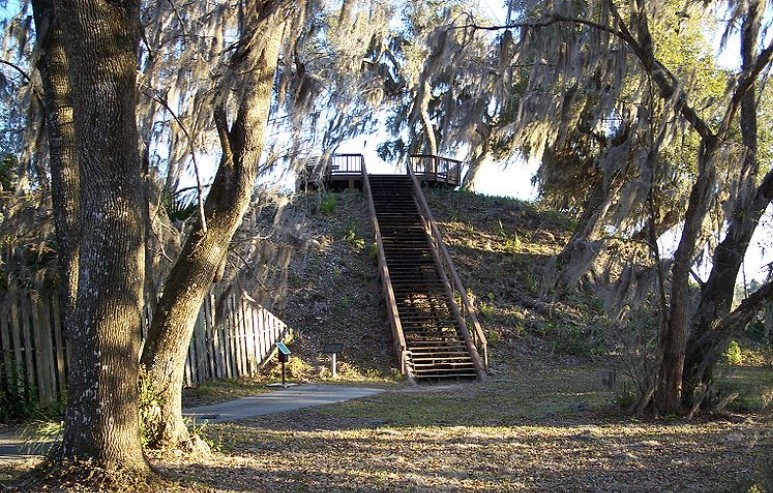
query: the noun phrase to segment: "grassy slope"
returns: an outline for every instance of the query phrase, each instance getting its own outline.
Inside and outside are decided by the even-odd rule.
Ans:
[[[541,299],[539,292],[540,266],[543,260],[557,253],[568,235],[568,220],[550,211],[541,211],[523,202],[440,190],[428,190],[427,196],[463,280],[476,305],[491,346],[493,372],[506,372],[513,368],[539,368],[584,362],[603,353],[606,345],[602,335],[606,326],[598,303],[591,298],[576,294],[570,301]],[[390,346],[391,336],[381,295],[366,205],[361,193],[351,191],[336,195],[336,206],[307,216],[317,246],[304,256],[294,259],[290,276],[290,293],[280,314],[296,332],[295,351],[299,358],[294,367],[297,377],[312,379],[329,378],[328,359],[319,351],[326,342],[341,341],[346,342],[346,352],[342,359],[341,378],[351,380],[395,380],[396,362]]]
[[[598,300],[580,293],[559,300],[543,297],[538,289],[542,262],[559,251],[570,226],[565,218],[517,201],[433,190],[427,196],[463,279],[474,298],[491,343],[492,377],[483,383],[415,387],[391,386],[385,393],[363,400],[214,427],[207,434],[220,453],[210,462],[203,477],[178,461],[164,464],[172,477],[200,480],[202,488],[223,491],[249,489],[268,491],[747,491],[753,486],[768,487],[767,459],[772,447],[768,416],[759,414],[731,415],[708,421],[640,420],[619,412],[617,393],[601,386],[598,369],[618,363],[611,355],[618,342]],[[342,336],[351,339],[342,378],[359,380],[364,375],[381,379],[394,373],[394,359],[389,350],[389,334],[378,291],[373,258],[369,254],[369,229],[361,195],[340,195],[335,212],[315,215],[319,252],[305,259],[292,276],[297,286],[285,315],[300,331],[297,351],[314,369],[306,374],[326,376],[317,350],[323,341]],[[725,368],[730,380],[771,382],[769,368]]]
[[[728,414],[713,420],[641,420],[619,413],[616,393],[600,385],[599,368],[611,365],[616,342],[598,301],[587,295],[573,295],[566,300],[541,297],[538,287],[541,261],[557,252],[569,234],[566,219],[521,202],[436,190],[427,195],[463,279],[474,298],[490,340],[493,375],[487,381],[468,384],[408,387],[395,377],[395,363],[373,257],[370,252],[370,230],[362,197],[355,192],[339,195],[335,209],[313,214],[306,219],[318,245],[304,257],[296,257],[290,277],[291,293],[281,315],[295,328],[296,373],[303,378],[327,380],[327,359],[319,352],[325,341],[346,340],[341,381],[384,385],[386,392],[363,400],[207,427],[203,431],[217,451],[210,458],[164,457],[153,462],[170,478],[184,482],[183,490],[222,491],[750,491],[750,486],[772,487],[769,458],[773,452],[769,416],[761,414]],[[754,392],[771,383],[771,370],[760,366],[723,369],[737,389],[755,381]],[[209,393],[228,396],[228,383]],[[249,385],[238,385],[238,395],[249,391]]]

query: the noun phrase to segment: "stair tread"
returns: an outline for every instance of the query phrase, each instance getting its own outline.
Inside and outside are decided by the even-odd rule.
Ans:
[[[458,333],[456,322],[451,313],[445,284],[438,269],[433,251],[433,242],[427,231],[415,198],[412,179],[406,175],[369,175],[372,202],[381,235],[381,245],[383,249],[393,292],[396,298],[398,313],[407,345],[410,352],[409,363],[417,379],[477,378],[477,372],[463,336]]]

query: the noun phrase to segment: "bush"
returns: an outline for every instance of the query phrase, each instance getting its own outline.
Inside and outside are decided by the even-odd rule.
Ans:
[[[344,236],[344,240],[348,243],[351,248],[356,251],[361,251],[365,246],[365,238],[360,238],[357,234],[356,227],[350,225],[346,232]]]
[[[325,214],[334,214],[336,210],[337,206],[337,199],[335,195],[331,193],[327,193],[324,197],[320,205],[320,211]]]
[[[731,340],[724,354],[725,359],[728,364],[733,365],[741,365],[743,362],[743,357],[741,348],[735,340]]]
[[[480,302],[479,313],[484,322],[489,322],[493,319],[496,314],[496,309],[494,305],[484,302]]]

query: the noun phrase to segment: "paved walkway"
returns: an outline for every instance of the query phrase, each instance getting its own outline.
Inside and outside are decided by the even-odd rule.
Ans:
[[[279,388],[270,393],[243,398],[238,400],[183,410],[183,415],[200,421],[205,420],[211,423],[217,423],[242,419],[268,414],[295,410],[308,407],[342,402],[352,399],[366,397],[383,391],[379,389],[354,387],[348,387],[333,385],[300,385],[283,388]]]
[[[243,419],[268,414],[295,410],[308,407],[336,403],[381,393],[381,389],[342,386],[336,385],[299,385],[285,388],[280,387],[268,393],[216,404],[183,410],[183,415],[201,422],[205,420],[210,423],[218,423]],[[16,432],[0,433],[0,461],[25,459],[30,456],[44,454],[50,447],[52,443],[28,443]]]

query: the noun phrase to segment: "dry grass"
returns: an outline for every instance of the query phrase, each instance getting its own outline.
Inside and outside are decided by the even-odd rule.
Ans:
[[[373,492],[416,491],[492,492],[525,491],[667,491],[726,492],[768,491],[773,482],[769,460],[773,451],[769,415],[754,414],[728,414],[695,421],[638,419],[619,413],[613,403],[616,395],[600,386],[598,370],[577,367],[560,367],[530,372],[513,371],[481,383],[392,388],[371,397],[339,404],[261,417],[236,423],[206,426],[201,430],[215,451],[208,457],[168,456],[152,459],[166,482],[146,491]],[[18,476],[35,463],[0,464],[3,481]],[[71,491],[98,491],[81,485]]]
[[[598,388],[595,370],[563,369],[474,384],[400,389],[344,404],[263,417],[239,423],[214,426],[205,431],[218,450],[211,458],[192,464],[168,461],[161,464],[168,477],[190,482],[203,491],[284,491],[303,492],[362,491],[366,492],[397,491],[696,491],[735,492],[766,485],[767,461],[773,449],[768,418],[751,415],[728,415],[704,421],[638,420],[618,414],[611,405],[613,395]]]

